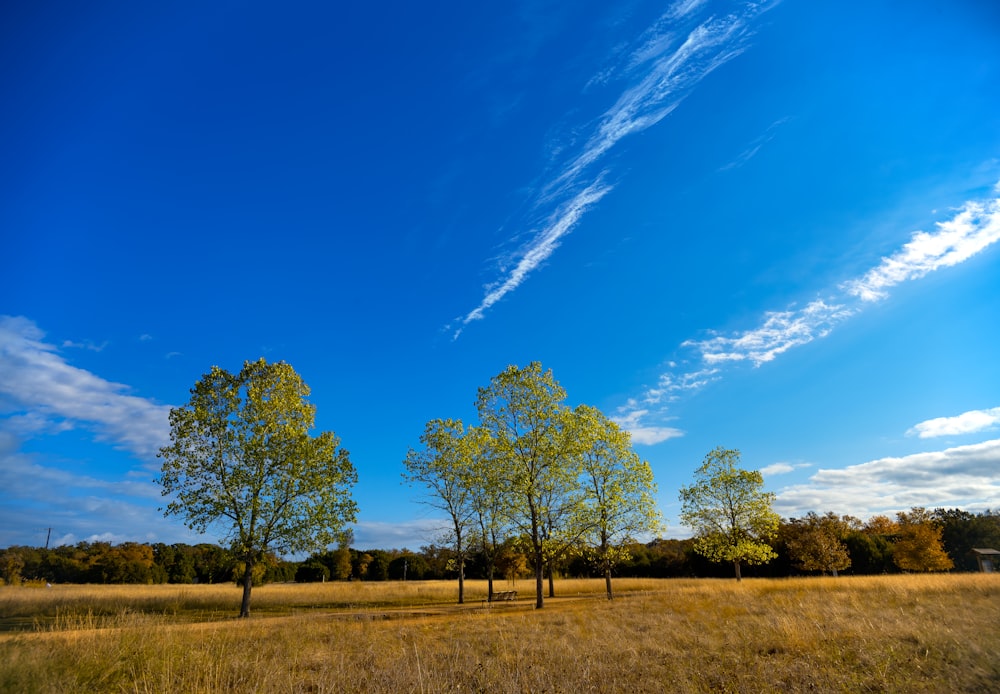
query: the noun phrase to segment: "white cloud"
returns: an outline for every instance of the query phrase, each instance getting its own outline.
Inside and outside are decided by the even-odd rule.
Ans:
[[[932,438],[946,436],[953,436],[984,431],[1000,424],[1000,407],[990,409],[969,411],[956,416],[935,418],[918,423],[908,431],[907,435],[923,438]]]
[[[530,242],[513,269],[501,283],[490,288],[479,305],[460,320],[463,326],[472,321],[482,319],[485,311],[522,283],[530,273],[549,258],[559,245],[561,239],[569,233],[589,207],[595,204],[611,190],[611,186],[603,184],[600,177],[595,183],[578,194],[552,216],[542,231]],[[461,332],[460,328],[453,336],[458,337]]]
[[[18,453],[0,452],[0,485],[8,499],[24,499],[31,500],[51,498],[58,491],[64,494],[77,494],[83,490],[93,490],[102,494],[157,500],[161,499],[160,488],[150,480],[141,481],[124,479],[106,480],[87,475],[77,474],[68,470],[44,466],[33,462],[33,456]]]
[[[673,34],[678,20],[689,18],[705,4],[704,0],[679,0],[640,38],[640,44],[630,55],[629,73],[642,66],[646,66],[642,75],[620,94],[615,103],[601,116],[595,129],[579,152],[560,167],[556,176],[540,190],[533,209],[554,205],[556,210],[516,256],[514,268],[488,287],[480,304],[458,320],[460,327],[452,333],[456,339],[468,323],[483,318],[486,311],[506,295],[520,286],[527,276],[551,256],[562,238],[576,226],[585,212],[611,191],[612,186],[602,182],[608,172],[586,175],[625,136],[651,128],[669,115],[705,77],[743,52],[750,34],[749,22],[774,4],[748,2],[741,13],[709,18],[694,28],[676,49]],[[606,69],[588,83],[604,82],[611,72]]]
[[[868,302],[885,297],[889,288],[904,281],[918,279],[939,268],[957,265],[983,251],[1000,239],[1000,198],[966,201],[949,219],[938,223],[938,232],[932,234],[918,232],[897,252],[857,279],[842,283],[837,293],[825,299],[817,299],[800,309],[766,312],[759,326],[733,335],[716,335],[707,339],[685,341],[680,347],[692,349],[701,367],[687,372],[678,372],[671,361],[671,370],[661,375],[657,386],[646,390],[640,400],[648,404],[661,402],[664,398],[675,399],[682,392],[693,392],[721,378],[723,366],[745,362],[758,366],[771,361],[787,351],[826,336],[841,323],[859,313]],[[999,408],[970,412],[951,418],[941,418],[917,424],[907,433],[924,438],[981,431],[1000,422]],[[992,192],[1000,190],[1000,183]]]
[[[679,429],[671,427],[636,426],[629,429],[632,441],[637,444],[648,445],[654,445],[673,438],[678,438],[684,436],[684,432]]]
[[[1000,438],[976,444],[899,457],[889,457],[840,469],[821,469],[812,476],[808,483],[786,487],[778,492],[775,509],[784,516],[800,516],[810,511],[833,511],[863,517],[881,513],[890,514],[916,506],[933,507],[959,507],[970,511],[996,506],[996,499],[1000,498]]]
[[[822,300],[816,300],[801,309],[767,313],[762,325],[732,337],[718,336],[702,341],[686,341],[682,346],[695,348],[707,364],[716,364],[729,361],[750,361],[756,366],[771,361],[777,356],[794,347],[809,343],[815,339],[824,337],[839,323],[852,315],[853,311],[840,304],[829,304]]]
[[[648,409],[639,409],[633,400],[626,406],[619,409],[619,415],[611,418],[620,427],[629,432],[633,443],[645,445],[653,445],[672,438],[682,437],[685,433],[678,428],[658,426],[646,426],[640,422],[649,414]]]
[[[440,543],[448,531],[448,523],[446,519],[424,518],[396,523],[361,521],[353,525],[354,540],[351,546],[363,549],[387,549],[391,548],[415,550],[433,543]]]
[[[788,122],[789,118],[785,117],[778,120],[771,124],[763,134],[755,139],[732,161],[721,167],[719,171],[729,171],[741,167],[756,155],[762,147],[774,139],[778,128]]]
[[[624,91],[613,106],[604,113],[597,127],[577,157],[568,163],[554,181],[545,187],[547,196],[573,183],[590,167],[627,135],[643,131],[657,124],[673,111],[693,88],[715,70],[745,51],[745,40],[749,37],[748,23],[755,13],[751,11],[743,15],[729,15],[722,19],[710,18],[690,32],[682,44],[671,52],[671,35],[663,32],[667,23],[658,22],[651,35],[646,38],[643,47],[633,54],[633,65],[650,63],[650,67],[638,82]]]
[[[62,345],[65,348],[71,348],[84,349],[96,352],[102,352],[107,347],[108,343],[107,341],[97,344],[89,340],[86,340],[82,342],[74,342],[69,340],[65,340]]]
[[[0,505],[0,547],[15,544],[40,545],[46,540],[46,528],[53,527],[52,546],[102,539],[143,541],[196,542],[204,540],[175,522],[168,521],[156,510],[161,501],[160,489],[149,479],[102,479],[70,470],[51,467],[38,463],[38,456],[21,452],[19,438],[9,431],[0,430],[0,487],[3,491],[4,503]]]
[[[908,280],[918,279],[935,270],[960,264],[982,251],[1000,239],[1000,198],[981,202],[971,201],[965,203],[951,219],[938,223],[938,231],[930,233],[920,231],[913,234],[910,241],[894,254],[883,259],[881,263],[867,272],[863,277],[846,283],[842,286],[848,294],[858,297],[863,301],[873,301],[887,297],[887,289]]]
[[[679,19],[692,14],[706,4],[707,0],[677,0],[668,10],[665,16],[670,19]]]
[[[720,368],[707,368],[690,372],[677,374],[670,372],[662,374],[659,378],[657,386],[646,390],[643,397],[643,402],[650,405],[660,403],[665,399],[669,401],[676,400],[681,392],[698,390],[717,378]],[[676,368],[677,364],[670,362],[671,368]]]
[[[169,407],[128,393],[127,386],[107,381],[92,373],[68,364],[55,347],[43,341],[44,335],[32,321],[22,317],[0,316],[0,396],[8,403],[9,425],[25,433],[32,427],[37,430],[74,427],[92,430],[97,440],[109,442],[117,448],[126,450],[147,461],[153,460],[159,448],[167,443]]]
[[[796,463],[778,462],[764,467],[759,470],[764,477],[788,474],[798,469],[810,467],[810,464],[806,463]]]

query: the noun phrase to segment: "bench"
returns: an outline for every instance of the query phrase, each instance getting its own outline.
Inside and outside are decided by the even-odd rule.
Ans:
[[[491,593],[489,602],[506,601],[515,601],[517,598],[517,591],[502,591]]]

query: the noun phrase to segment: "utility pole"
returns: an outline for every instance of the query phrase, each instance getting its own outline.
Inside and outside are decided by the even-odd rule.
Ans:
[[[52,528],[50,527],[48,528],[47,529],[47,535],[45,547],[46,551],[49,547],[49,545],[51,534],[51,532]]]

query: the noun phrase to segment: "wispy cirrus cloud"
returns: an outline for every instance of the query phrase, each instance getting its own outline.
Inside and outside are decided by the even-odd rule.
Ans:
[[[558,166],[555,174],[538,192],[530,214],[537,216],[545,209],[556,210],[544,216],[545,220],[516,253],[512,268],[486,287],[484,296],[478,305],[456,321],[452,337],[457,338],[469,323],[483,318],[486,311],[519,286],[553,254],[562,239],[578,225],[585,212],[610,192],[614,186],[604,182],[608,175],[606,170],[597,171],[599,162],[625,137],[649,129],[669,115],[700,82],[717,69],[745,51],[755,18],[778,2],[748,2],[740,11],[721,17],[710,16],[690,28],[698,12],[706,4],[704,0],[678,0],[638,39],[636,48],[626,52],[623,70],[605,70],[587,84],[606,81],[614,74],[621,74],[629,82],[612,106],[601,115],[582,147]]]
[[[731,335],[716,335],[707,339],[686,341],[681,346],[693,349],[704,364],[718,365],[724,362],[749,361],[758,367],[790,349],[826,336],[839,324],[860,312],[867,303],[887,297],[889,288],[904,281],[922,278],[932,271],[964,262],[1000,240],[1000,198],[993,197],[985,200],[966,201],[950,219],[938,223],[936,232],[915,232],[903,247],[860,278],[843,283],[825,299],[815,299],[803,308],[765,313],[762,324],[749,330]]]
[[[154,461],[157,450],[167,442],[169,406],[157,404],[148,399],[129,394],[127,386],[108,381],[90,372],[71,365],[60,355],[57,347],[44,341],[44,333],[30,320],[22,317],[0,316],[0,394],[7,417],[3,420],[6,427],[18,430],[22,435],[37,431],[52,431],[78,427],[92,431],[97,440],[110,442],[114,447],[128,451],[145,461]]]
[[[990,429],[1000,425],[1000,407],[988,409],[968,411],[957,416],[936,418],[920,422],[907,431],[907,435],[922,438],[931,438],[976,433]]]
[[[751,159],[768,143],[775,137],[779,128],[790,120],[787,116],[778,120],[771,124],[763,134],[752,141],[735,159],[720,167],[719,171],[729,171],[743,166]]]
[[[529,274],[549,258],[559,245],[562,238],[570,233],[585,212],[602,198],[611,190],[611,186],[604,184],[600,178],[590,186],[579,193],[552,215],[541,232],[534,237],[517,260],[513,268],[502,280],[487,288],[487,292],[480,304],[459,321],[462,327],[473,321],[482,319],[486,311],[506,295],[519,287]],[[461,326],[453,334],[456,339],[461,333]]]
[[[696,349],[705,363],[711,365],[727,362],[749,361],[758,366],[797,346],[803,345],[829,334],[838,323],[854,314],[854,310],[842,304],[827,302],[823,300],[815,300],[802,308],[776,312],[768,312],[760,326],[732,336],[718,335],[703,341],[685,341],[681,347],[692,347]]]
[[[815,299],[803,307],[765,313],[759,325],[744,331],[728,334],[714,334],[704,339],[690,339],[680,345],[694,354],[684,364],[695,366],[685,371],[671,361],[671,369],[660,376],[657,385],[647,388],[641,397],[633,399],[635,409],[663,401],[665,393],[675,397],[682,392],[693,392],[723,377],[724,366],[747,362],[757,367],[772,361],[789,350],[825,337],[840,324],[862,311],[868,304],[887,297],[889,288],[906,281],[917,280],[936,270],[957,265],[984,251],[1000,240],[1000,186],[986,199],[965,201],[950,218],[938,223],[935,232],[917,231],[911,235],[910,241],[860,277],[842,283],[824,298]],[[996,409],[962,414],[958,417],[930,420],[914,427],[910,434],[926,438],[954,433],[970,433],[995,425],[999,416]],[[643,416],[652,414],[646,409]]]

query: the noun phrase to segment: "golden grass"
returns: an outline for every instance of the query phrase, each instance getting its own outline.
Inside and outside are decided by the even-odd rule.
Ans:
[[[996,630],[1000,575],[937,575],[730,581],[726,580],[616,580],[618,600],[604,601],[602,581],[560,581],[543,611],[533,610],[532,583],[520,581],[518,603],[484,607],[485,583],[469,582],[466,606],[455,605],[455,584],[436,582],[275,585],[254,590],[254,618],[236,621],[239,592],[234,586],[57,586],[49,590],[0,588],[0,611],[51,613],[56,603],[61,616],[30,631],[0,636],[0,691],[35,692],[606,692],[916,692],[1000,691],[1000,631]]]

